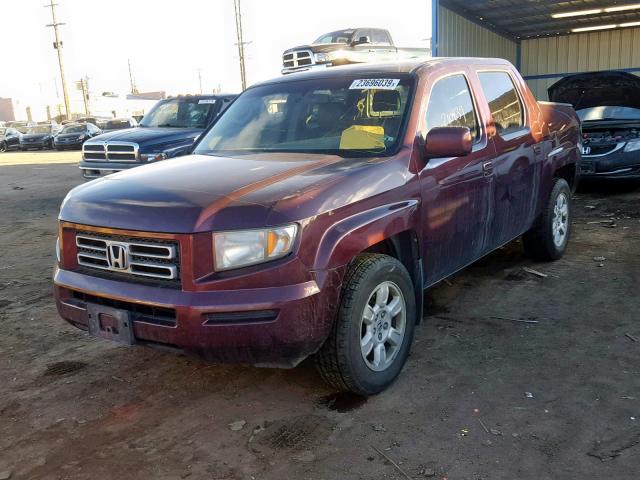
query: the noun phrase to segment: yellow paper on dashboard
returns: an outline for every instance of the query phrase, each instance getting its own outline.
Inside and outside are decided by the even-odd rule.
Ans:
[[[340,144],[340,150],[357,149],[385,149],[384,136],[384,128],[381,126],[353,125],[342,132]]]

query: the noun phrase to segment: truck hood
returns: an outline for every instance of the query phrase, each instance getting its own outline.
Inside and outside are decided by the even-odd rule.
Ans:
[[[611,71],[580,74],[565,77],[548,88],[549,101],[571,104],[577,110],[601,106],[616,106],[640,108],[640,77],[624,72]]]
[[[187,128],[163,128],[137,127],[103,133],[93,138],[91,142],[99,142],[120,141],[137,143],[141,148],[158,144],[178,144],[184,142],[193,142],[197,136],[202,133],[203,129]]]
[[[193,155],[142,166],[95,180],[77,187],[68,194],[61,207],[60,220],[81,224],[113,228],[155,232],[181,233],[261,227],[269,225],[270,212],[279,200],[294,198],[296,193],[340,174],[339,162],[350,161],[334,155],[306,154],[252,154],[233,157],[219,157],[204,155]],[[279,222],[283,216],[276,215]]]

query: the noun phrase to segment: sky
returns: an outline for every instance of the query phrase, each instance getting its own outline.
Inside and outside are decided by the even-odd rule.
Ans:
[[[92,96],[108,91],[123,94],[130,90],[127,60],[131,62],[138,91],[164,90],[169,94],[199,93],[198,69],[201,73],[203,92],[210,92],[217,88],[229,93],[238,92],[240,87],[233,0],[56,0],[58,20],[67,24],[60,27],[67,84],[75,107],[82,102],[74,83],[87,75]],[[350,0],[241,0],[245,46],[247,80],[250,84],[280,75],[282,53],[286,48],[311,42],[323,33],[343,28],[366,26],[387,28],[398,46],[426,47],[431,33],[431,0],[369,0],[365,2]],[[53,29],[44,27],[51,22],[51,9],[42,6],[50,0],[1,0],[4,20],[0,29],[0,45],[5,45],[0,72],[0,97],[11,97],[18,101],[20,106],[62,102],[59,70],[53,43]]]

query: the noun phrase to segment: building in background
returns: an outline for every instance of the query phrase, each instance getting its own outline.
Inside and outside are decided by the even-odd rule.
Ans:
[[[0,97],[0,121],[11,121],[16,120],[14,111],[13,100],[10,98],[4,98]]]

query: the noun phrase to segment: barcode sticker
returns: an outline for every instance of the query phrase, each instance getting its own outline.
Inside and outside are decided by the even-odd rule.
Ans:
[[[399,85],[400,79],[372,78],[368,79],[358,79],[353,81],[349,88],[350,89],[371,89],[390,90],[394,90]]]
[[[214,104],[216,103],[216,99],[202,99],[198,101],[198,104]]]

